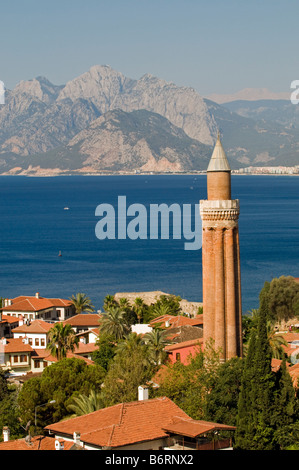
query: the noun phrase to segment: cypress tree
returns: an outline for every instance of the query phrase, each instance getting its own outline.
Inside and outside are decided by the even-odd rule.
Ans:
[[[279,447],[283,447],[287,443],[293,444],[294,442],[298,442],[297,434],[298,434],[297,430],[298,408],[298,403],[295,391],[289,371],[287,369],[285,357],[282,362],[279,370],[276,374],[276,385],[275,408],[272,418],[273,424],[275,428],[275,437]],[[292,442],[292,436],[294,433],[294,429],[296,436]]]
[[[238,405],[237,423],[236,427],[237,427],[235,435],[235,449],[250,449],[252,444],[254,435],[253,430],[253,421],[251,401],[252,389],[254,378],[254,370],[253,366],[256,344],[256,331],[252,330],[249,342],[248,352],[246,358],[242,376],[239,398]]]
[[[275,447],[273,435],[274,431],[271,421],[272,420],[274,391],[275,382],[271,367],[271,350],[267,336],[266,319],[266,315],[260,313],[257,327],[257,331],[253,330],[251,336],[249,346],[248,353],[242,378],[242,383],[238,406],[238,412],[236,438],[236,448],[244,450],[273,450]]]
[[[254,359],[254,387],[252,391],[252,406],[254,411],[255,421],[255,435],[253,441],[255,450],[274,450],[274,442],[273,437],[274,429],[272,426],[272,416],[274,408],[275,377],[271,367],[272,355],[267,333],[267,321],[266,316],[260,312],[257,330],[257,337],[255,354]]]

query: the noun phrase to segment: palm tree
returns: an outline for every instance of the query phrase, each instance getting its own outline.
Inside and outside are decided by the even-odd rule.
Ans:
[[[111,307],[113,307],[117,306],[117,302],[114,297],[113,295],[106,295],[103,306],[104,311],[108,311]]]
[[[125,321],[124,316],[125,312],[119,307],[111,307],[108,311],[101,314],[100,324],[99,328],[101,333],[106,333],[104,334],[112,335],[116,340],[120,340],[124,338],[130,331],[128,326]]]
[[[168,332],[159,329],[155,329],[150,332],[146,333],[143,338],[144,343],[148,346],[149,354],[150,358],[156,366],[164,362],[167,356],[164,347],[171,342],[166,338]]]
[[[143,299],[139,297],[138,297],[136,298],[135,298],[133,307],[137,317],[138,323],[140,323],[143,315],[143,308],[145,305]]]
[[[128,336],[123,341],[119,342],[116,348],[116,353],[121,353],[125,351],[131,352],[135,349],[143,345],[144,344],[142,338],[142,336],[134,332],[132,332],[128,334]]]
[[[101,398],[101,394],[97,393],[92,389],[89,396],[82,394],[76,397],[72,397],[72,401],[67,407],[68,410],[74,412],[74,416],[80,416],[96,411],[104,407],[103,401]]]
[[[91,304],[91,300],[86,295],[86,294],[81,293],[77,293],[74,297],[74,294],[70,299],[73,305],[75,306],[76,314],[79,314],[83,312],[93,312],[95,307]]]
[[[152,317],[155,318],[166,315],[172,315],[172,311],[171,306],[165,303],[157,303],[153,305],[152,312]]]
[[[282,359],[284,355],[284,352],[282,346],[288,346],[288,344],[282,335],[278,334],[270,321],[268,321],[267,324],[267,333],[268,339],[272,353],[272,357],[276,359]]]
[[[73,352],[75,348],[78,344],[79,339],[75,334],[70,324],[56,323],[49,331],[47,349],[49,349],[51,354],[59,360],[66,357],[68,352],[69,351]]]

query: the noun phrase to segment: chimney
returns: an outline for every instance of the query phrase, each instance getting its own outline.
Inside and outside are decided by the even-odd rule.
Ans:
[[[7,343],[7,339],[4,337],[1,338],[1,343],[4,345],[8,344]]]
[[[9,441],[10,431],[8,427],[6,426],[4,426],[3,429],[3,440],[4,442],[8,442]]]
[[[9,303],[6,305],[11,306],[12,304],[12,300],[10,299],[9,298],[7,302]]]
[[[148,388],[144,386],[139,386],[138,389],[138,401],[141,401],[148,400]]]
[[[39,294],[38,291],[35,295],[36,298],[39,299]]]
[[[73,434],[73,439],[75,444],[77,445],[81,445],[80,436],[80,432],[76,431]]]
[[[64,450],[64,441],[60,439],[59,441],[59,439],[55,439],[55,450]]]

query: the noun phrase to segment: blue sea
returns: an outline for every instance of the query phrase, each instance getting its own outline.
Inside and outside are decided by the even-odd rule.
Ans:
[[[89,296],[96,309],[102,309],[104,296],[118,292],[131,292],[159,290],[178,295],[191,301],[202,301],[202,277],[201,250],[184,250],[184,239],[132,240],[128,239],[100,240],[96,237],[95,228],[99,218],[95,214],[96,206],[105,203],[110,204],[117,210],[118,196],[126,196],[128,206],[134,203],[142,204],[148,208],[150,204],[188,204],[193,207],[206,197],[206,177],[202,175],[134,175],[130,176],[76,176],[42,177],[0,176],[0,215],[1,219],[0,244],[0,296],[10,298],[20,295],[33,295],[38,291],[41,296],[67,298],[80,291]],[[242,285],[243,313],[258,306],[258,295],[265,281],[283,275],[299,276],[299,178],[290,176],[250,176],[232,175],[232,198],[240,200],[240,217],[239,221]]]

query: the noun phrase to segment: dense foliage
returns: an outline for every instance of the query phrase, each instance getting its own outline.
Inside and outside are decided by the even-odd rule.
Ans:
[[[180,314],[179,298],[163,296],[151,306],[145,305],[142,299],[137,299],[132,306],[125,298],[116,303],[113,296],[106,296],[104,321],[99,325],[101,333],[97,342],[97,349],[93,355],[94,365],[89,365],[82,359],[64,359],[64,349],[71,350],[74,337],[59,324],[52,334],[52,344],[61,339],[62,347],[57,356],[60,360],[45,369],[41,376],[28,379],[20,388],[10,385],[0,368],[0,427],[9,426],[12,439],[28,434],[40,433],[47,424],[123,402],[133,401],[137,399],[139,385],[150,385],[150,397],[167,396],[194,419],[202,419],[236,426],[234,448],[244,450],[299,449],[298,395],[290,376],[285,354],[282,348],[283,341],[274,328],[275,322],[292,317],[296,314],[298,289],[292,278],[279,278],[265,284],[260,294],[260,307],[243,318],[243,341],[245,354],[244,358],[233,358],[224,363],[219,362],[220,351],[215,351],[212,341],[206,345],[204,353],[199,349],[186,366],[179,361],[173,364],[169,363],[164,349],[166,342],[165,334],[159,327],[143,336],[130,332],[130,322],[144,322],[165,312]],[[275,373],[272,368],[272,358],[282,358],[281,367]],[[279,292],[281,287],[284,293],[284,301]]]

